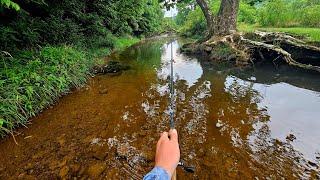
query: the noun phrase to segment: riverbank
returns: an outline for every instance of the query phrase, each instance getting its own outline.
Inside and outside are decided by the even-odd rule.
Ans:
[[[279,27],[280,28],[272,27],[261,27],[254,25],[243,24],[239,24],[238,29],[242,32],[253,32],[256,30],[271,32],[280,32],[287,33],[292,35],[301,36],[305,38],[311,42],[320,42],[320,28],[316,28],[300,27],[283,28]]]
[[[51,104],[55,103],[58,98],[67,93],[73,88],[78,88],[84,85],[90,75],[90,69],[94,66],[103,63],[103,57],[107,56],[114,50],[120,50],[138,42],[139,38],[127,37],[119,37],[113,41],[113,48],[108,47],[92,48],[86,48],[75,46],[49,46],[41,48],[37,50],[27,50],[21,51],[12,55],[6,52],[2,52],[0,59],[2,63],[0,74],[1,79],[0,84],[0,95],[1,99],[0,112],[0,136],[11,133],[14,128],[20,126],[27,126],[29,118],[34,116],[46,108]]]

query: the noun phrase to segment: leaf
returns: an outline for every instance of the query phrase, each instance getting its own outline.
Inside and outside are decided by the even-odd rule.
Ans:
[[[0,127],[3,127],[4,123],[5,122],[3,118],[0,118]]]

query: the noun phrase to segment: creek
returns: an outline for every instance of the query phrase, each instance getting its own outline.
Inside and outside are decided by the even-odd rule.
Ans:
[[[234,179],[265,178],[278,179],[282,177],[290,179],[320,178],[320,83],[318,74],[312,74],[286,67],[277,70],[271,66],[257,67],[252,70],[237,70],[226,64],[218,64],[208,61],[204,58],[189,57],[179,52],[179,47],[186,41],[182,39],[159,38],[145,41],[120,52],[114,53],[106,59],[124,63],[132,68],[116,76],[100,75],[90,79],[86,86],[63,97],[56,104],[32,119],[28,129],[19,129],[16,138],[19,145],[15,144],[11,136],[0,141],[0,179],[20,178],[68,178],[75,177],[139,179],[148,171],[152,169],[156,142],[159,137],[160,132],[169,130],[169,104],[170,42],[172,42],[174,55],[175,113],[175,122],[178,129],[182,160],[188,165],[195,167],[195,173],[184,172],[181,168],[177,169],[178,179]]]

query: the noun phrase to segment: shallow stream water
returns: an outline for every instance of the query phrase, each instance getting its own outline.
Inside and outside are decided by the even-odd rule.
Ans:
[[[18,130],[16,138],[19,145],[15,144],[11,136],[0,142],[0,179],[14,179],[18,177],[26,179],[69,178],[76,177],[80,178],[139,179],[148,171],[152,169],[156,142],[159,137],[160,132],[168,130],[169,124],[168,104],[169,100],[170,44],[172,42],[174,55],[175,115],[176,128],[178,129],[181,152],[181,158],[186,165],[195,167],[195,173],[189,173],[177,168],[178,179],[263,179],[268,178],[277,179],[281,177],[292,179],[320,179],[320,86],[319,75],[302,72],[293,69],[283,68],[277,70],[271,66],[257,67],[253,70],[239,70],[220,64],[216,64],[203,59],[199,59],[181,54],[179,48],[185,40],[161,38],[147,41],[134,46],[124,51],[112,54],[107,60],[115,60],[130,65],[131,69],[117,76],[102,75],[92,78],[87,86],[60,99],[58,103],[34,118],[28,129],[23,128]]]

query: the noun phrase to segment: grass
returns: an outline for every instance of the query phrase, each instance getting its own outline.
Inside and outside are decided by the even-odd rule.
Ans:
[[[103,47],[94,49],[95,48],[88,49],[79,47],[65,46],[48,46],[36,51],[21,51],[12,56],[7,53],[0,52],[0,136],[11,133],[14,128],[18,126],[23,126],[27,124],[29,118],[34,116],[49,105],[53,103],[62,95],[68,92],[74,87],[80,87],[86,83],[91,68],[99,62],[100,57],[108,55],[112,49]],[[131,45],[139,41],[138,38],[122,38],[114,39],[114,49],[122,49]]]
[[[117,50],[125,48],[131,46],[131,45],[136,43],[140,41],[140,39],[133,37],[119,37],[121,38],[117,38],[114,45],[114,48]]]
[[[307,38],[310,41],[320,42],[320,28],[313,28],[299,27],[283,28],[265,27],[261,27],[254,25],[252,25],[240,24],[239,27],[238,27],[240,31],[245,32],[252,32],[256,30],[268,31],[275,32],[283,32],[295,35],[303,36]]]

